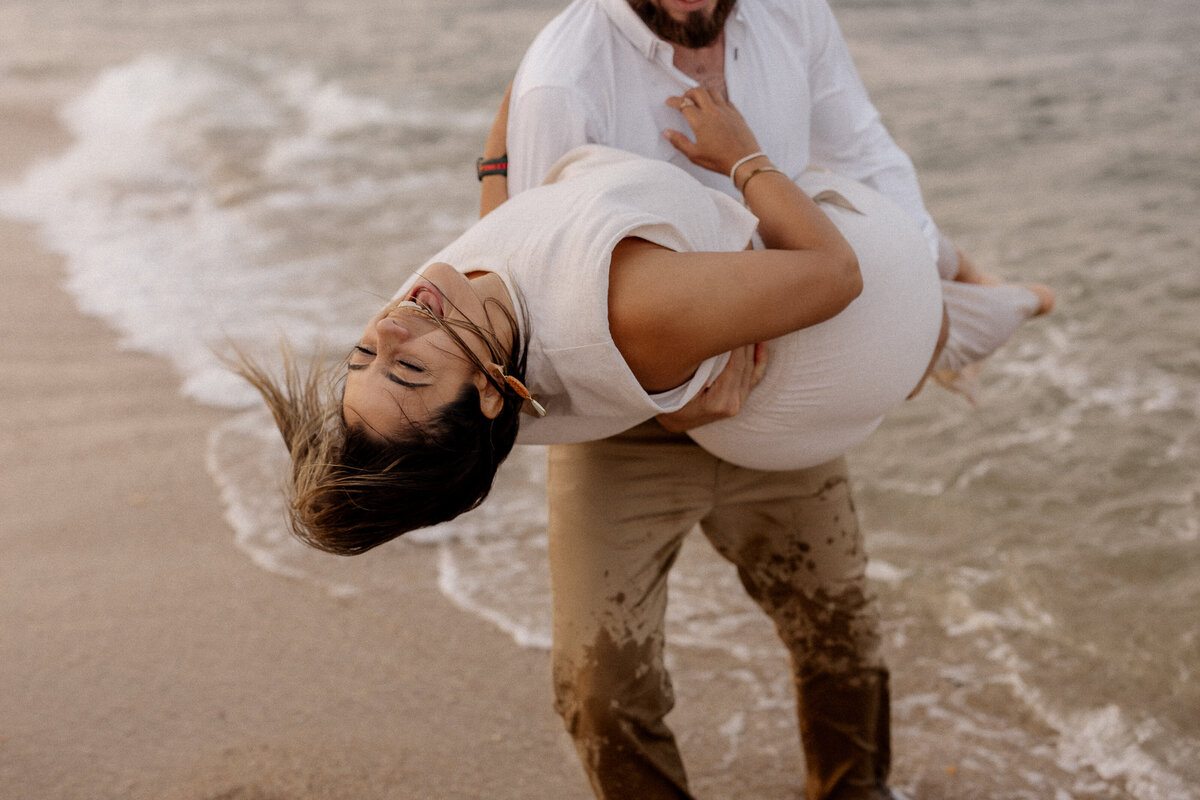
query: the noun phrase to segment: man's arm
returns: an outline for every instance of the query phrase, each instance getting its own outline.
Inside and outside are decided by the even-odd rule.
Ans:
[[[586,110],[576,93],[564,87],[550,86],[538,86],[522,91],[518,74],[509,111],[507,136],[509,161],[508,190],[512,196],[540,184],[551,166],[563,155],[574,148],[589,142]]]
[[[868,184],[903,207],[919,225],[939,266],[943,278],[953,278],[958,270],[957,251],[943,240],[924,203],[915,169],[910,158],[895,142],[883,124],[862,83],[831,9],[824,1],[816,0],[804,4],[812,37],[809,75],[812,100],[811,119],[811,158],[813,163]]]
[[[511,82],[503,98],[486,140],[482,159],[489,161],[502,159],[506,152],[506,137],[512,87]],[[506,169],[488,173],[481,173],[480,218],[484,217],[508,199],[509,195],[507,173]]]

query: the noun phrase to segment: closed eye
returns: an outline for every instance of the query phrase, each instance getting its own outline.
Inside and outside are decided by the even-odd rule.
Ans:
[[[351,353],[347,369],[353,371],[363,370],[369,365],[369,359],[375,359],[375,352],[361,345],[355,345]],[[389,372],[386,377],[391,381],[407,388],[420,388],[432,384],[426,383],[414,383],[403,379],[393,373]],[[416,364],[399,359],[395,362],[401,367],[415,373],[424,373],[426,369]],[[356,356],[365,356],[368,360],[356,362],[354,360]]]
[[[348,358],[348,369],[353,370],[359,370],[365,368],[370,359],[374,359],[376,353],[361,345],[355,345],[352,350]],[[364,355],[367,360],[363,360]]]
[[[420,365],[397,358],[396,363],[407,369],[417,373],[423,373],[427,370]]]

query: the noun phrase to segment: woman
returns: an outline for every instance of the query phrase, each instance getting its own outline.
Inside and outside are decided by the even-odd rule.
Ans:
[[[867,436],[887,410],[921,387],[945,330],[939,279],[920,233],[904,213],[872,190],[836,176],[808,174],[800,180],[822,207],[770,163],[735,108],[700,88],[669,101],[689,120],[697,141],[673,140],[692,162],[729,175],[744,197],[745,207],[669,165],[596,146],[575,150],[556,165],[542,187],[506,201],[485,191],[482,220],[412,277],[392,302],[371,319],[348,361],[340,408],[323,405],[315,378],[303,383],[291,369],[284,388],[251,365],[242,372],[266,397],[294,460],[293,530],[313,546],[343,554],[359,553],[412,529],[441,522],[478,505],[519,433],[525,443],[584,441],[614,434],[654,416],[680,413],[715,380],[754,381],[755,344],[772,341],[770,366],[739,415],[688,431],[698,442],[726,460],[763,469],[790,469],[827,461]],[[1021,319],[1042,305],[1035,293],[1018,289]],[[756,229],[766,249],[746,249]],[[520,421],[521,409],[538,412]]]

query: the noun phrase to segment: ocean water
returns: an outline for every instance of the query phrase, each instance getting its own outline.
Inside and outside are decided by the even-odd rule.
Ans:
[[[1054,315],[1030,324],[986,366],[979,408],[934,387],[898,410],[850,457],[893,674],[896,783],[924,797],[1200,799],[1200,128],[1200,5],[1191,0],[1012,0],[1008,2],[843,0],[833,3],[868,87],[896,138],[915,159],[933,216],[981,265],[1005,277],[1050,282],[1060,295]],[[306,551],[285,534],[278,489],[286,460],[266,413],[214,356],[232,343],[269,360],[283,337],[299,352],[340,354],[411,269],[472,222],[477,200],[473,166],[503,88],[532,36],[564,4],[547,0],[494,0],[465,8],[424,0],[158,0],[7,0],[0,8],[0,96],[54,102],[74,141],[0,192],[0,213],[34,222],[45,244],[66,256],[65,284],[82,309],[119,331],[123,347],[159,355],[178,373],[181,393],[229,413],[210,433],[206,458],[239,548],[264,570],[321,585],[337,597],[389,592],[386,566],[423,547],[437,551],[439,589],[460,607],[494,623],[525,648],[549,644],[542,451],[519,447],[486,506],[442,527],[412,535],[356,560]],[[797,747],[786,662],[768,624],[744,597],[735,575],[700,540],[689,543],[673,576],[669,639],[680,705],[673,716],[698,793],[705,797],[795,798]]]

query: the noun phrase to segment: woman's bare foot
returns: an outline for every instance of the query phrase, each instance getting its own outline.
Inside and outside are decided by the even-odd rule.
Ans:
[[[985,286],[994,286],[1003,283],[999,279],[979,269],[969,257],[959,249],[955,248],[958,259],[958,271],[952,279],[957,282]]]
[[[1043,284],[1036,283],[1022,284],[1039,298],[1039,306],[1033,316],[1040,316],[1047,313],[1053,309],[1055,302],[1055,295],[1053,291],[1050,287]]]
[[[956,282],[984,286],[1003,286],[1004,282],[992,275],[981,270],[960,250],[956,249],[959,261],[959,269],[953,280]],[[1039,305],[1033,316],[1040,316],[1052,310],[1055,301],[1054,291],[1049,287],[1039,283],[1021,284],[1038,297]]]
[[[973,405],[977,402],[980,386],[981,363],[1016,331],[1022,321],[1048,313],[1055,304],[1054,291],[1044,284],[1001,283],[977,271],[974,276],[984,278],[988,282],[959,281],[943,282],[943,293],[951,320],[948,342],[943,353],[935,358],[935,364],[929,375],[940,385],[962,395]]]

